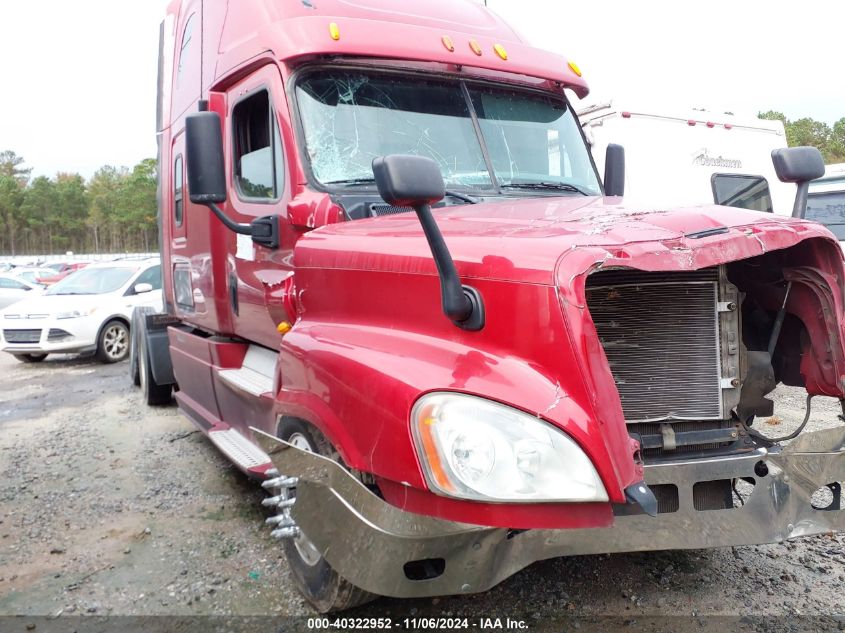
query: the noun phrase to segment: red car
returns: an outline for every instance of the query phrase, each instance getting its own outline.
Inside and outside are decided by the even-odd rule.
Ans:
[[[47,285],[51,285],[63,279],[71,273],[87,266],[91,262],[63,262],[46,265],[45,267],[53,269],[57,271],[55,275],[36,278],[37,283]]]

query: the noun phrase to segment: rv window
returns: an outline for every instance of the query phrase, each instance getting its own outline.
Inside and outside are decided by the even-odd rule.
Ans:
[[[716,204],[772,213],[773,211],[772,200],[767,180],[761,176],[726,174],[714,174],[711,179],[714,200]]]
[[[273,116],[268,91],[260,91],[237,104],[233,111],[234,153],[234,168],[237,187],[243,198],[270,200],[277,199],[283,188],[283,179],[281,145],[278,127]]]
[[[177,227],[181,227],[183,220],[183,178],[182,155],[177,155],[174,165],[174,220]]]
[[[805,218],[811,220],[820,222],[830,229],[839,240],[845,240],[845,190],[841,191],[818,193],[811,193],[808,198],[807,208]]]

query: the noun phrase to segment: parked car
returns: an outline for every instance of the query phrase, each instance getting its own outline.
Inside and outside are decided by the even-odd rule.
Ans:
[[[63,279],[73,272],[79,270],[88,266],[90,262],[58,262],[60,263],[49,264],[44,267],[50,271],[37,279],[37,282],[46,285],[52,285]]]
[[[10,274],[33,284],[45,285],[39,283],[38,279],[46,277],[52,277],[56,274],[54,270],[46,267],[18,267],[9,271]]]
[[[160,261],[156,258],[142,261],[112,262],[91,265],[48,288],[43,295],[20,301],[0,314],[1,339],[0,350],[8,352],[25,362],[40,362],[50,353],[83,353],[94,352],[99,360],[108,363],[120,361],[127,357],[129,350],[129,327],[132,310],[137,306],[150,306],[159,311],[162,307],[161,278]]]
[[[0,274],[0,310],[14,303],[31,295],[41,294],[43,287],[26,280],[7,273]]]

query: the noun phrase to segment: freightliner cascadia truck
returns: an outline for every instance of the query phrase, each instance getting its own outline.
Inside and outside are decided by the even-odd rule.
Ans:
[[[279,537],[297,587],[319,612],[345,609],[377,596],[420,597],[485,591],[536,560],[568,555],[767,543],[843,529],[838,483],[845,478],[845,427],[770,438],[759,421],[774,414],[770,394],[778,383],[802,387],[811,396],[845,396],[845,273],[840,245],[826,228],[802,218],[808,181],[820,175],[821,157],[806,147],[779,151],[773,156],[780,179],[798,184],[794,218],[723,206],[667,208],[628,205],[624,197],[624,149],[610,146],[600,178],[569,100],[589,91],[576,63],[531,47],[493,13],[474,1],[324,0],[173,0],[162,26],[158,112],[160,232],[165,312],[133,315],[131,373],[150,405],[170,400],[242,471],[263,481],[273,537]],[[813,500],[820,489],[834,501]]]

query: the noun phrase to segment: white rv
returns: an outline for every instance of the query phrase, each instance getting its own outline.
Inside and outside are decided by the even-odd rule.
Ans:
[[[837,237],[841,242],[845,240],[845,163],[826,165],[824,177],[811,182],[809,188],[806,217],[826,225]]]
[[[788,146],[782,122],[695,110],[672,113],[640,108],[619,107],[614,101],[582,109],[578,114],[599,172],[603,172],[607,144],[621,144],[625,150],[625,198],[644,196],[654,205],[669,205],[714,203],[790,215],[795,197],[795,186],[777,180],[771,158],[771,150]]]

